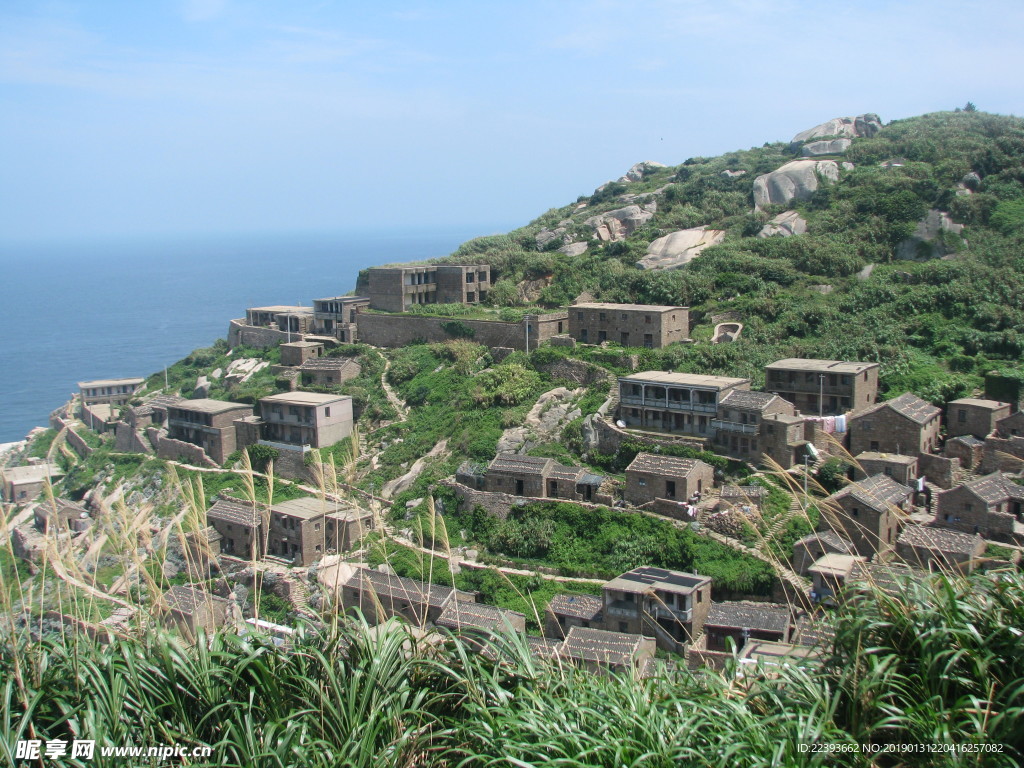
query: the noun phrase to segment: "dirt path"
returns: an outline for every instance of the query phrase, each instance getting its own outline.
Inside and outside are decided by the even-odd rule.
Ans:
[[[390,361],[382,354],[378,352],[385,363],[381,376],[381,382],[382,388],[389,402],[395,409],[397,413],[397,422],[407,422],[409,409],[405,401],[401,399],[387,382],[387,373],[390,368]]]

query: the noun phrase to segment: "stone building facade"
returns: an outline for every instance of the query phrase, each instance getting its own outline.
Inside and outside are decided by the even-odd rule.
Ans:
[[[938,494],[936,525],[972,534],[977,533],[986,538],[1007,541],[1024,540],[1024,519],[1021,514],[1024,501],[1024,486],[1018,485],[1002,472],[995,472]]]
[[[301,383],[305,386],[312,386],[329,388],[336,387],[343,383],[359,376],[361,369],[360,365],[354,358],[334,357],[322,357],[305,361],[299,368]]]
[[[118,379],[98,380],[78,382],[82,405],[108,404],[114,406],[124,406],[145,383],[145,378],[120,378]]]
[[[348,611],[359,610],[370,624],[380,623],[391,617],[400,616],[416,626],[434,624],[453,601],[475,603],[475,596],[471,593],[360,567],[356,567],[340,588],[341,607]]]
[[[737,459],[759,463],[763,460],[767,445],[766,439],[765,418],[776,415],[794,416],[794,407],[792,403],[772,393],[736,389],[727,393],[720,403],[715,419],[711,423],[714,434],[712,443],[716,451]]]
[[[188,642],[195,642],[201,632],[210,633],[227,622],[232,609],[231,601],[209,593],[194,585],[176,585],[163,595],[159,607],[163,611],[165,624],[176,629]]]
[[[930,571],[948,571],[968,573],[978,566],[978,559],[983,556],[986,546],[985,540],[978,534],[970,534],[933,526],[909,525],[904,528],[897,542],[897,554],[908,565]]]
[[[625,500],[632,505],[641,506],[660,498],[675,501],[685,500],[697,493],[705,493],[713,487],[714,471],[711,466],[701,460],[658,455],[640,452],[625,471],[626,479]]]
[[[414,305],[425,304],[478,304],[486,301],[490,288],[490,269],[488,265],[425,265],[397,267],[375,267],[368,270],[369,304],[371,309],[393,312],[404,312]]]
[[[660,348],[689,339],[689,307],[604,303],[579,303],[568,308],[568,334],[581,343],[599,344],[607,341],[627,346],[653,348]]]
[[[774,362],[766,367],[766,391],[777,394],[792,403],[798,411],[811,415],[830,416],[861,411],[873,405],[877,399],[879,363],[789,358]]]
[[[865,452],[879,452],[908,455],[934,452],[938,445],[941,413],[940,409],[909,393],[905,393],[896,398],[876,405],[849,418],[850,452],[855,455]]]
[[[307,392],[285,392],[260,399],[260,410],[262,422],[261,434],[262,440],[300,447],[321,448],[330,446],[350,436],[353,428],[352,398],[347,396]]]
[[[221,497],[206,511],[207,523],[220,535],[220,552],[224,555],[250,561],[258,561],[262,559],[266,550],[265,538],[267,529],[261,513],[253,503],[229,497]]]
[[[323,557],[325,550],[327,525],[325,520],[329,503],[313,497],[302,497],[271,505],[267,554],[272,556],[291,561],[293,565],[301,567],[307,566]]]
[[[982,440],[994,431],[998,422],[1010,415],[1011,407],[1009,403],[977,398],[963,398],[947,403],[946,428],[947,437],[968,435]]]
[[[492,320],[411,315],[393,315],[373,313],[360,313],[358,320],[359,340],[370,345],[386,348],[403,347],[415,342],[437,343],[463,338],[494,348],[505,348],[513,350],[534,350],[537,346],[559,334],[563,334],[568,324],[565,310],[542,314],[528,315],[518,322],[507,322]]]
[[[720,403],[732,390],[750,390],[750,379],[653,371],[647,371],[619,378],[619,418],[628,427],[690,435],[711,439],[717,431],[712,422],[716,421]]]
[[[168,406],[167,437],[200,447],[216,464],[223,464],[228,456],[237,449],[234,420],[252,416],[252,405],[209,399],[182,400]],[[160,455],[164,457],[165,450]]]
[[[905,486],[914,487],[919,474],[918,467],[919,461],[918,456],[911,456],[867,451],[854,456],[853,475],[855,480],[861,480],[874,475],[883,474],[892,478],[897,482]]]
[[[736,602],[717,602],[712,604],[704,624],[707,651],[717,651],[742,650],[748,641],[760,640],[778,642],[788,642],[791,628],[791,614],[788,606],[778,604],[743,601]]]
[[[280,344],[280,365],[290,367],[298,367],[308,360],[320,358],[324,353],[324,345],[318,342],[306,341],[294,341]]]
[[[488,465],[479,489],[487,492],[532,497],[584,501],[592,501],[605,478],[594,475],[580,468],[562,466],[552,459],[511,453],[501,453]]]
[[[313,300],[313,332],[318,335],[331,336],[344,343],[352,343],[358,340],[356,315],[361,310],[369,307],[370,299],[366,297],[338,296]]]
[[[877,555],[884,558],[894,549],[899,532],[911,509],[912,489],[897,482],[887,475],[879,474],[850,484],[830,496],[822,506],[819,530],[833,531],[852,543],[855,553],[869,558]]]

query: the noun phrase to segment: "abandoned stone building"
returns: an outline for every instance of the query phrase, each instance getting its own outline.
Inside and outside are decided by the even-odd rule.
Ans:
[[[939,493],[935,524],[970,534],[979,533],[985,538],[1006,541],[1024,540],[1024,519],[1021,514],[1024,501],[1024,486],[1018,485],[1008,476],[1000,472],[996,472]]]
[[[978,534],[970,534],[936,526],[906,525],[897,541],[897,556],[909,565],[930,571],[936,570],[968,573],[976,567],[986,548],[985,540]]]
[[[790,636],[791,618],[790,609],[785,605],[757,602],[740,601],[736,602],[714,602],[711,606],[704,624],[707,650],[716,651],[742,650],[748,641],[763,640],[777,642],[788,642]]]
[[[574,626],[569,630],[564,639],[557,647],[556,656],[566,662],[573,663],[589,671],[597,673],[630,674],[637,674],[647,661],[655,656],[656,648],[654,639],[630,633],[626,633]]]
[[[711,603],[711,578],[704,576],[652,567],[640,567],[623,574],[603,585],[603,628],[633,635],[649,635],[656,639],[658,647],[668,651],[679,652],[701,632]]]
[[[703,493],[711,489],[714,479],[714,470],[709,464],[696,459],[688,459],[640,452],[625,470],[626,479],[625,498],[627,503],[637,506],[642,506],[658,499],[676,501],[689,499],[696,493]]]
[[[812,582],[811,601],[827,604],[836,604],[838,596],[845,590],[855,565],[866,560],[864,556],[850,554],[832,553],[827,553],[814,562],[807,570],[807,574],[811,577]]]
[[[568,332],[573,338],[582,343],[598,344],[608,341],[627,346],[653,348],[660,348],[689,339],[689,307],[606,303],[580,303],[568,307]]]
[[[545,615],[544,635],[551,638],[563,638],[571,627],[600,628],[604,626],[603,616],[604,602],[601,597],[584,594],[557,594],[549,602]]]
[[[1011,405],[1008,403],[984,399],[968,398],[950,401],[947,405],[946,428],[947,437],[967,435],[983,439],[994,431],[998,422],[1010,415]]]
[[[402,312],[417,304],[478,304],[486,300],[490,287],[490,269],[488,265],[426,265],[402,267],[375,267],[367,270],[368,280],[369,305],[371,309],[394,312]]]
[[[0,480],[2,480],[3,501],[16,504],[26,503],[36,498],[43,490],[47,482],[64,474],[56,464],[42,463],[13,467],[0,467]]]
[[[976,470],[984,458],[985,441],[977,438],[972,435],[962,435],[947,438],[943,446],[942,456],[957,459],[963,469],[970,471]]]
[[[488,466],[482,477],[478,479],[468,478],[471,485],[485,491],[521,496],[582,501],[591,501],[605,479],[580,468],[563,466],[552,459],[511,453],[500,453]],[[465,477],[465,472],[460,469],[460,477]]]
[[[998,437],[1006,439],[1014,437],[1024,437],[1024,411],[1017,411],[998,420],[995,426],[995,432]]]
[[[326,543],[326,514],[331,503],[312,497],[303,497],[277,503],[270,507],[269,532],[267,544],[267,555],[289,561],[293,565],[301,567],[307,566],[323,557]]]
[[[455,601],[475,603],[475,596],[471,593],[381,572],[358,566],[344,583],[340,591],[342,609],[350,611],[358,609],[371,624],[380,623],[391,617],[401,616],[417,627],[435,623],[444,611]]]
[[[761,461],[765,463],[775,462],[783,469],[788,469],[800,463],[806,454],[808,441],[805,436],[807,429],[807,421],[804,417],[780,413],[773,413],[762,416],[757,437],[757,448],[761,454]]]
[[[482,603],[454,600],[449,603],[436,620],[435,625],[446,628],[456,633],[479,632],[490,634],[501,633],[526,633],[526,616],[522,613],[503,609]]]
[[[350,436],[353,428],[352,397],[300,391],[280,393],[259,399],[262,423],[260,433],[263,440],[290,446],[317,448],[328,447]]]
[[[82,505],[63,498],[56,498],[51,501],[45,500],[36,506],[33,513],[35,528],[42,533],[52,532],[77,534],[88,529],[94,522],[88,512]]]
[[[725,395],[711,424],[713,432],[712,442],[716,451],[737,459],[760,463],[764,456],[767,435],[764,427],[766,417],[777,415],[794,416],[794,405],[776,394],[746,390],[734,389]],[[774,421],[768,421],[773,427],[772,437],[774,437]]]
[[[312,332],[314,315],[312,307],[275,305],[271,306],[247,308],[246,313],[246,324],[250,326],[269,328],[295,335],[297,340],[301,340],[301,335]]]
[[[162,596],[159,607],[163,614],[165,625],[175,629],[189,642],[196,642],[200,632],[210,633],[227,622],[231,614],[233,605],[231,601],[209,593],[195,585],[175,585]]]
[[[336,553],[347,552],[353,549],[366,534],[374,530],[376,525],[374,514],[369,510],[353,507],[328,512],[325,519],[326,533],[325,550],[330,553]]]
[[[897,482],[887,475],[879,474],[851,483],[829,497],[821,507],[819,530],[833,531],[851,542],[856,553],[869,558],[877,554],[883,558],[893,550],[900,530],[911,509],[912,489]]]
[[[793,568],[799,575],[806,575],[811,566],[827,554],[839,554],[848,555],[855,554],[852,543],[833,531],[829,530],[820,530],[804,537],[795,542],[793,548]]]
[[[345,382],[357,377],[361,372],[361,366],[355,359],[344,357],[320,357],[305,361],[299,368],[300,379],[303,386],[308,386],[329,388],[336,387]]]
[[[882,474],[889,476],[897,482],[910,487],[914,487],[918,476],[918,455],[913,456],[867,451],[854,456],[853,479],[861,480],[867,477]]]
[[[877,396],[879,363],[789,358],[774,362],[766,367],[766,391],[777,394],[794,405],[798,411],[809,415],[830,416],[862,411],[875,403]]]
[[[721,402],[733,390],[750,390],[750,379],[654,371],[647,371],[619,378],[619,418],[627,427],[675,433],[711,439],[717,434],[713,423],[716,419]]]
[[[873,406],[849,418],[850,452],[855,455],[865,452],[880,452],[905,455],[914,455],[933,452],[938,446],[941,410],[927,402],[909,393],[905,393],[896,398]]]
[[[897,596],[906,592],[909,587],[916,583],[921,583],[927,579],[929,575],[927,571],[898,562],[871,562],[859,560],[853,563],[846,581],[846,589],[851,592],[874,593],[880,590],[890,596]]]
[[[181,400],[168,407],[167,426],[167,438],[198,446],[217,464],[223,464],[228,456],[237,449],[235,421],[252,415],[252,405],[204,398],[192,400]],[[161,457],[176,458],[174,445],[161,446]]]
[[[356,316],[360,310],[367,308],[370,304],[370,299],[366,297],[340,296],[313,300],[313,333],[320,335],[331,336],[344,343],[352,343],[358,340]]]
[[[224,555],[250,561],[262,560],[266,550],[266,527],[261,513],[253,503],[229,497],[221,497],[207,510],[206,517],[209,524],[220,535],[220,552]]]
[[[145,378],[120,378],[118,379],[97,380],[78,382],[80,393],[81,402],[86,405],[92,405],[102,403],[117,406],[125,405],[142,386],[145,382]]]
[[[296,367],[301,366],[305,361],[320,358],[324,353],[324,345],[318,342],[308,341],[295,341],[279,344],[281,366]]]

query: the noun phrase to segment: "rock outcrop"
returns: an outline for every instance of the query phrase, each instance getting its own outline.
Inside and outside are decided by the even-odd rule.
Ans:
[[[644,258],[637,262],[637,267],[644,269],[671,269],[681,267],[698,256],[705,248],[721,242],[725,236],[725,231],[715,230],[703,226],[678,231],[654,240],[648,247],[648,251]]]
[[[664,164],[653,161],[644,161],[635,164],[621,177],[617,181],[621,183],[628,183],[641,181],[648,173],[657,169],[666,167]]]
[[[732,178],[740,177],[744,175],[748,172],[743,169],[735,170],[727,169],[722,171],[721,175],[725,177]]]
[[[596,238],[604,242],[613,242],[623,240],[649,221],[654,215],[657,209],[655,201],[651,201],[643,206],[631,205],[591,217],[585,220],[585,224],[593,229]]]
[[[853,140],[846,138],[840,138],[831,140],[821,140],[808,143],[803,146],[801,150],[801,155],[805,157],[814,157],[828,155],[843,154],[848,149]]]
[[[773,172],[755,178],[753,189],[755,208],[759,210],[770,205],[784,205],[795,199],[800,200],[808,199],[818,189],[820,177],[835,182],[839,177],[839,167],[834,161],[826,160],[801,159],[789,162]]]
[[[581,255],[586,252],[588,248],[588,244],[584,242],[571,242],[559,248],[558,252],[571,257],[575,257]]]
[[[959,236],[964,226],[951,220],[947,213],[934,209],[930,209],[925,216],[917,225],[913,234],[897,246],[895,256],[899,259],[908,260],[925,259],[941,257],[953,252],[942,241],[937,239],[941,232],[948,232]]]
[[[798,212],[792,211],[786,211],[772,218],[761,230],[758,234],[758,237],[762,238],[774,236],[788,236],[804,234],[807,230],[807,222],[800,216]]]
[[[826,137],[843,137],[847,138],[872,137],[883,127],[879,115],[872,113],[866,113],[855,117],[842,117],[833,119],[796,134],[792,140],[791,144],[799,144]]]

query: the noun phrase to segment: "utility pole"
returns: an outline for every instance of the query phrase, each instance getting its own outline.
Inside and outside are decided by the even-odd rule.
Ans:
[[[819,374],[819,418],[823,416],[823,387],[825,376],[824,374]]]
[[[525,342],[525,349],[527,356],[529,353],[529,332],[530,328],[529,315],[524,315]]]

